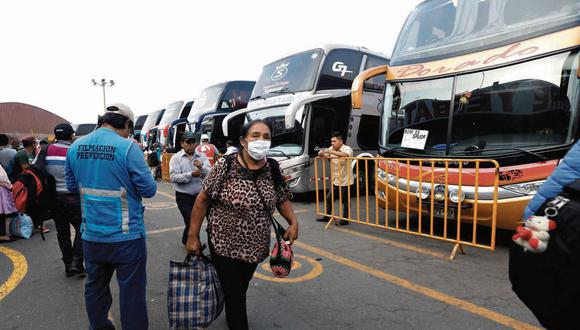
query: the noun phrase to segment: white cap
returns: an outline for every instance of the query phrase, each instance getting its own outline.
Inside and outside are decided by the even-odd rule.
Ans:
[[[133,122],[134,122],[134,115],[132,111],[128,105],[121,103],[115,103],[108,106],[105,111],[105,114],[110,113],[115,113],[124,116],[128,118]]]
[[[209,136],[206,134],[202,134],[200,140],[202,141],[204,140],[208,140],[209,142]]]

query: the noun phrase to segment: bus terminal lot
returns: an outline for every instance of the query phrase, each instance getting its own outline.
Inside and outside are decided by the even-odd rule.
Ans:
[[[494,252],[465,247],[465,255],[458,255],[455,260],[449,260],[451,244],[353,224],[349,226],[324,228],[324,223],[316,222],[314,197],[299,196],[293,205],[300,222],[300,236],[294,247],[296,262],[288,280],[277,280],[269,274],[267,261],[259,266],[248,290],[248,315],[251,329],[501,329],[505,328],[528,329],[540,327],[533,316],[512,292],[508,277],[508,250],[510,233],[498,231],[498,244]],[[50,231],[44,243],[38,233],[30,239],[0,245],[0,329],[87,329],[88,323],[84,308],[83,279],[65,278],[53,222],[47,222]],[[145,201],[147,209],[145,220],[148,231],[148,302],[150,329],[168,329],[166,296],[169,260],[182,260],[185,255],[180,240],[183,223],[174,201],[171,184],[159,183],[158,195]],[[113,302],[110,317],[120,330],[116,282],[112,279]],[[227,329],[223,313],[209,329]]]

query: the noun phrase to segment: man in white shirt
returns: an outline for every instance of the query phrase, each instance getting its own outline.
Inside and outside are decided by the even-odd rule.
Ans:
[[[333,132],[331,139],[331,147],[319,151],[319,156],[327,159],[331,159],[331,176],[333,184],[333,189],[328,191],[326,198],[326,214],[332,214],[332,202],[333,194],[335,199],[341,197],[342,209],[342,218],[348,218],[349,211],[348,206],[348,192],[354,182],[354,176],[351,169],[350,163],[347,159],[340,160],[340,158],[349,157],[353,157],[353,149],[350,147],[344,144],[342,136],[340,132]],[[336,224],[340,226],[348,225],[348,221],[341,219]],[[326,216],[315,221],[325,222],[330,221],[329,217]]]
[[[196,151],[197,143],[193,132],[187,131],[182,134],[181,144],[182,150],[175,154],[170,161],[170,179],[173,183],[176,196],[176,202],[183,217],[185,227],[182,237],[182,243],[185,245],[187,241],[190,221],[192,210],[197,196],[202,189],[202,184],[205,177],[212,170],[208,158],[204,153]]]

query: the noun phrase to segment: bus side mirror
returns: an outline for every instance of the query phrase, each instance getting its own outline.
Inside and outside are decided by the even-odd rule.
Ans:
[[[379,66],[368,69],[362,72],[357,76],[353,82],[351,89],[351,93],[352,109],[361,109],[363,105],[363,98],[364,82],[369,79],[384,74],[386,75],[388,71],[388,65],[382,65],[384,66]]]

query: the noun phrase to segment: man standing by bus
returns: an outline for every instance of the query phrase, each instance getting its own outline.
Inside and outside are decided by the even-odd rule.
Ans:
[[[208,142],[210,141],[209,136],[206,134],[202,134],[201,137],[201,144],[195,149],[199,153],[204,153],[207,157],[209,160],[211,166],[213,167],[218,156],[219,156],[219,152],[216,146]]]
[[[182,243],[185,245],[187,241],[192,210],[198,194],[201,190],[203,181],[206,175],[212,170],[208,159],[205,154],[196,151],[197,143],[193,132],[187,131],[182,134],[181,144],[182,150],[172,156],[169,166],[170,170],[170,179],[173,183],[177,205],[184,219],[185,228],[182,235]]]
[[[119,102],[106,108],[105,114],[101,118],[102,126],[94,132],[76,141],[67,152],[65,171],[66,186],[70,192],[80,192],[83,213],[82,234],[87,279],[85,285],[85,303],[91,329],[115,329],[108,316],[112,300],[109,284],[112,276],[115,271],[119,287],[121,321],[123,329],[148,329],[148,320],[146,302],[146,265],[147,253],[146,249],[142,197],[150,198],[155,195],[157,187],[148,169],[141,151],[136,144],[127,139],[133,128],[133,111],[126,105]]]
[[[332,172],[333,189],[328,191],[326,198],[326,213],[331,215],[333,211],[332,207],[333,197],[337,199],[340,195],[342,207],[342,217],[347,219],[349,214],[348,203],[349,198],[348,193],[354,181],[354,176],[348,171],[351,171],[350,162],[346,160],[340,160],[340,158],[349,157],[353,157],[353,152],[352,148],[344,144],[342,136],[340,132],[333,132],[331,139],[331,147],[319,151],[319,156],[326,159],[330,159]],[[348,225],[348,221],[341,219],[335,224],[341,226]],[[330,217],[326,216],[315,221],[326,222],[330,220]]]

